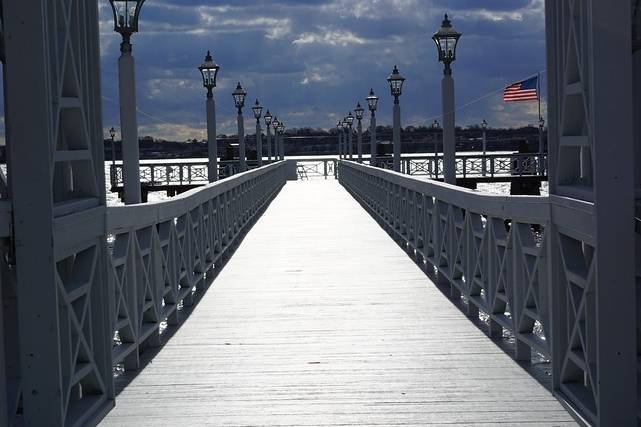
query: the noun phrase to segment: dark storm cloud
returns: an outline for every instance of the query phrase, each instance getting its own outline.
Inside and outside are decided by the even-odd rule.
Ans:
[[[346,0],[306,1],[270,0],[250,1],[146,0],[141,16],[140,33],[133,38],[137,66],[138,102],[139,108],[155,118],[140,115],[141,133],[170,138],[202,137],[204,133],[203,91],[196,68],[209,48],[220,65],[220,84],[216,96],[220,132],[233,132],[234,119],[231,92],[239,79],[247,89],[251,100],[257,97],[291,127],[330,127],[373,87],[381,98],[379,123],[390,122],[391,100],[385,79],[395,63],[407,78],[402,104],[404,125],[426,123],[440,111],[440,66],[430,37],[439,26],[445,12],[449,12],[457,29],[464,33],[455,68],[458,106],[478,98],[512,81],[535,73],[544,67],[543,0]],[[111,14],[106,0],[101,11],[101,28],[105,129],[118,122],[116,65],[119,42],[111,27]],[[498,93],[458,112],[457,123],[465,125],[487,118],[494,125],[515,125],[535,122],[534,105],[504,106]]]

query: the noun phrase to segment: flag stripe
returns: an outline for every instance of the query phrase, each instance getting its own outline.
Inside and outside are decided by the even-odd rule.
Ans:
[[[539,97],[537,89],[538,83],[538,75],[529,79],[509,85],[505,89],[503,98],[504,102],[510,102],[539,100]]]

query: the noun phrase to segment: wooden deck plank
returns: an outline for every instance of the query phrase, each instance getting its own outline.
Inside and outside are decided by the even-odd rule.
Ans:
[[[397,245],[335,181],[289,182],[248,235],[192,314],[158,354],[117,397],[117,406],[102,423],[107,426],[244,425],[517,425],[575,425],[571,417],[541,384],[528,374],[445,298]]]

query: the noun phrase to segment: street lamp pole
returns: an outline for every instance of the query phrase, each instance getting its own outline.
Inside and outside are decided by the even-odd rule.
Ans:
[[[121,122],[121,139],[123,170],[124,192],[124,204],[136,204],[141,202],[138,131],[137,126],[136,96],[135,81],[135,61],[132,55],[131,34],[138,32],[138,18],[144,0],[110,0],[114,18],[114,30],[122,35],[122,42],[120,48],[121,54],[118,61],[119,77],[120,118]]]
[[[359,101],[355,110],[354,110],[357,121],[357,159],[358,163],[362,163],[362,157],[363,153],[362,146],[362,122],[364,111]]]
[[[402,88],[405,78],[400,74],[396,65],[395,65],[392,73],[387,80],[390,86],[391,93],[394,98],[393,115],[393,170],[400,173],[401,153],[401,129],[400,131],[401,123],[401,117],[399,97],[402,93]]]
[[[216,77],[220,67],[214,62],[209,50],[205,57],[203,64],[198,67],[203,79],[203,85],[207,90],[206,104],[207,136],[208,162],[208,182],[215,182],[218,178],[217,152],[216,129],[215,100],[214,102],[213,90],[216,86]]]
[[[111,147],[112,167],[115,167],[116,156],[115,153],[115,139],[116,131],[114,127],[111,127],[110,132]]]
[[[238,130],[239,152],[239,170],[241,173],[247,170],[245,141],[244,128],[244,120],[242,112],[246,95],[239,81],[236,90],[232,93],[237,111],[237,124]]]
[[[253,113],[256,120],[256,146],[257,166],[262,168],[262,133],[260,121],[262,115],[262,111],[263,107],[262,107],[259,102],[257,98],[254,105],[252,108]]]
[[[432,128],[434,131],[434,164],[435,178],[433,179],[438,179],[439,171],[438,147],[438,131],[440,127],[439,121],[435,119],[433,123],[432,124]]]
[[[377,108],[378,98],[374,93],[372,89],[370,89],[370,93],[368,97],[367,96],[368,107],[371,113],[370,118],[370,165],[375,166],[376,164],[376,151],[377,147],[376,136],[376,117],[375,113]]]
[[[461,33],[456,32],[452,26],[447,14],[446,13],[440,29],[432,38],[438,48],[439,61],[444,63],[444,74],[442,82],[443,133],[444,178],[446,183],[452,184],[456,184],[456,157],[455,120],[454,81],[452,77],[452,73],[451,64],[456,60],[456,49]]]
[[[273,118],[271,114],[268,109],[266,114],[264,115],[264,119],[266,127],[266,139],[267,151],[268,163],[271,163],[272,161],[271,130],[270,128],[272,123]]]
[[[280,123],[277,118],[278,117],[274,117],[272,124],[272,125],[274,132],[274,160],[279,162],[280,158],[280,149],[279,140],[278,127]]]
[[[350,110],[348,114],[345,119],[348,127],[347,132],[348,130],[348,144],[349,156],[349,160],[353,160],[353,130],[352,130],[354,119],[355,119]]]
[[[339,121],[336,126],[337,132],[338,151],[338,155],[339,159],[342,159],[342,121]]]
[[[488,125],[487,121],[484,119],[481,124],[482,130],[482,146],[483,154],[482,152],[483,157],[482,162],[482,176],[486,176],[487,167],[486,164],[487,146],[487,142],[486,133]]]
[[[285,155],[284,144],[284,134],[285,128],[284,124],[281,120],[278,125],[279,144],[280,148],[279,150],[280,152],[280,160],[284,160]]]
[[[285,160],[285,122],[284,124],[282,120],[278,123],[278,133],[280,136],[280,158],[281,160]]]

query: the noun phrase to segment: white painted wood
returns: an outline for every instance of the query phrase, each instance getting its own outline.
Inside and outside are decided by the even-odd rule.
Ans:
[[[575,425],[567,413],[544,387],[526,373],[449,302],[407,256],[337,183],[330,181],[289,182],[248,235],[189,318],[169,340],[163,349],[118,395],[118,405],[103,422],[103,426],[188,425],[423,425],[431,424],[488,425]]]

